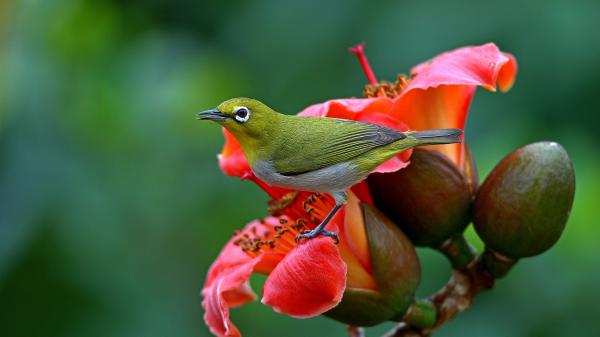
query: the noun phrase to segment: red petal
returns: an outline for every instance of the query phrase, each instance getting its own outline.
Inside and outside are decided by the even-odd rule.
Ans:
[[[233,237],[225,246],[211,267],[208,274],[202,294],[203,298],[202,305],[205,310],[204,319],[212,333],[218,336],[241,336],[238,330],[229,319],[229,308],[238,306],[257,298],[249,286],[248,281],[253,271],[270,272],[283,257],[277,254],[262,254],[255,258],[251,258],[238,247],[233,244]],[[261,235],[264,231],[271,230],[273,226],[279,223],[277,219],[271,217],[264,220],[264,224],[258,221],[250,222],[241,232],[252,232]]]
[[[391,99],[381,97],[383,98],[373,98],[363,99],[359,98],[347,99],[336,99],[309,106],[298,114],[304,116],[340,118],[354,120],[356,120],[356,114],[362,112],[384,112],[389,110],[393,104]]]
[[[202,305],[205,310],[204,319],[211,332],[217,336],[241,336],[238,330],[229,319],[229,309],[230,305],[240,305],[248,301],[256,299],[247,283],[253,270],[255,265],[259,262],[259,258],[257,258],[229,269],[224,273],[215,278],[210,286],[203,289],[202,293],[203,297]]]
[[[499,87],[502,92],[505,92],[511,89],[513,85],[516,78],[517,70],[517,65],[516,60],[513,55],[508,53],[504,53],[509,58],[509,62],[508,62],[501,68],[499,73],[497,82]]]
[[[414,130],[421,130],[443,128],[455,128],[464,129],[470,103],[477,86],[482,86],[490,90],[495,90],[497,82],[502,89],[507,89],[513,83],[516,73],[516,63],[511,55],[502,53],[494,44],[490,43],[476,47],[467,47],[441,54],[430,61],[416,66],[412,71],[414,77],[397,101],[392,109],[392,114],[409,125]],[[461,168],[464,159],[462,158],[463,148],[462,144],[435,146],[435,149],[445,154]]]
[[[252,173],[251,169],[248,163],[244,153],[236,138],[227,130],[223,129],[223,131],[225,138],[225,142],[222,150],[218,158],[220,167],[223,172],[228,175],[243,178]]]
[[[380,125],[403,132],[409,129],[407,125],[402,121],[398,119],[387,113],[389,109],[381,112],[365,111],[360,112],[355,115],[355,120],[367,122]]]
[[[216,277],[223,273],[228,269],[235,266],[240,265],[252,260],[252,259],[237,246],[233,242],[237,239],[233,236],[221,251],[219,255],[210,267],[207,278],[205,282],[205,287],[210,285]],[[272,227],[279,224],[278,219],[272,217],[268,217],[261,221],[256,220],[249,223],[241,230],[241,234],[246,233],[254,235],[253,232],[259,235],[267,231],[272,230]]]
[[[319,315],[336,306],[341,300],[346,285],[346,265],[340,256],[338,248],[329,237],[318,237],[302,243],[284,258],[267,279],[265,283],[262,303],[271,306],[277,312],[284,313],[297,318],[305,318]]]
[[[225,246],[217,258],[213,263],[210,268],[205,282],[205,287],[209,286],[222,274],[233,267],[244,264],[252,260],[252,258],[245,253],[238,247],[229,242]]]
[[[369,190],[368,184],[364,181],[352,186],[351,191],[357,196],[359,200],[368,204],[372,206],[374,205],[373,202],[372,197]]]
[[[441,54],[429,61],[416,66],[412,70],[413,77],[405,90],[404,89],[403,95],[414,89],[420,89],[424,90],[437,87],[441,85],[455,85],[482,86],[487,89],[495,91],[496,86],[501,69],[506,65],[514,69],[512,72],[507,72],[502,79],[505,81],[509,80],[508,76],[512,75],[511,81],[516,74],[516,63],[513,56],[501,52],[494,43],[489,43],[481,46],[469,47],[461,48]]]
[[[442,129],[443,128],[458,128],[464,130],[467,113],[475,88],[471,86],[449,86],[445,85],[427,90],[414,90],[407,95],[402,96],[396,103],[393,113],[405,121],[414,130]],[[449,145],[436,145],[433,149],[443,153],[461,167],[462,144],[453,144]]]
[[[348,193],[348,199],[344,208],[345,214],[343,227],[339,233],[342,237],[341,241],[345,241],[347,243],[353,254],[360,262],[364,269],[371,273],[372,273],[371,259],[368,244],[367,235],[361,208],[359,203],[360,201],[354,193]]]

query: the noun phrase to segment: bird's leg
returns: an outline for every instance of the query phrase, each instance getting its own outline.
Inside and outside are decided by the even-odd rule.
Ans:
[[[333,232],[325,230],[324,228],[328,223],[331,219],[337,212],[342,205],[336,204],[334,207],[326,217],[317,227],[312,230],[307,230],[302,234],[297,235],[296,238],[297,241],[301,239],[308,239],[316,237],[319,235],[322,235],[332,237],[338,243],[339,239],[337,234]]]
[[[334,238],[336,245],[339,241],[338,234],[324,229],[325,227],[341,207],[346,203],[347,199],[347,193],[343,192],[332,194],[332,195],[336,201],[336,205],[332,209],[322,221],[316,228],[312,230],[308,230],[303,233],[296,236],[296,241],[303,239],[308,239],[316,237],[320,235],[328,236]]]

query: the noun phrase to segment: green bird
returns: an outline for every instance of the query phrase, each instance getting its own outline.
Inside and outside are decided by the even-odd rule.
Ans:
[[[463,131],[459,129],[448,129],[402,132],[371,123],[332,118],[289,115],[278,113],[258,100],[247,98],[234,98],[223,102],[215,109],[199,112],[197,119],[214,121],[224,127],[234,135],[240,144],[254,174],[269,185],[303,191],[329,193],[335,200],[336,204],[322,222],[314,229],[298,235],[296,239],[307,239],[322,235],[331,237],[338,241],[337,234],[324,229],[326,225],[347,200],[347,190],[352,186],[362,181],[379,165],[399,153],[417,146],[454,143],[462,142],[459,137]]]

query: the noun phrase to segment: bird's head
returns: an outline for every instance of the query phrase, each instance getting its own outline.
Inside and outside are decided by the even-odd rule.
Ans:
[[[213,121],[223,126],[229,131],[242,143],[247,140],[259,138],[269,127],[274,125],[280,114],[276,112],[258,100],[243,97],[241,98],[233,98],[225,101],[218,105],[216,109],[200,112],[196,115],[198,120],[208,120]]]

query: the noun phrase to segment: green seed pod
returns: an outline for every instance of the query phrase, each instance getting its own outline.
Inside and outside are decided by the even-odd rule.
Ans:
[[[559,238],[566,224],[574,198],[575,180],[572,164],[568,155],[562,146],[554,142],[540,142],[527,145],[509,154],[493,169],[479,190],[474,207],[474,222],[476,231],[489,248],[506,256],[515,259],[537,255],[549,249]]]
[[[374,208],[362,203],[361,207],[363,213],[373,273],[378,288],[376,291],[363,289],[346,289],[340,304],[325,314],[327,316],[347,324],[355,326],[371,326],[402,317],[414,301],[414,295],[420,280],[420,263],[414,247],[401,230],[380,212]]]
[[[420,149],[415,149],[410,159],[411,163],[407,168],[393,173],[377,174],[372,174],[368,179],[369,188],[373,197],[375,205],[400,227],[416,246],[437,247],[452,236],[462,233],[470,221],[471,207],[474,187],[477,183],[476,171],[472,162],[467,166],[474,180],[467,179],[459,168],[445,156],[437,151]]]

